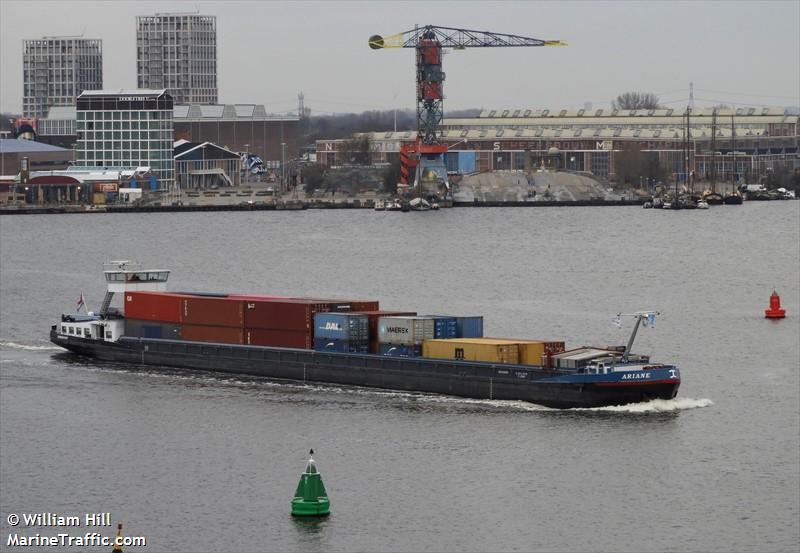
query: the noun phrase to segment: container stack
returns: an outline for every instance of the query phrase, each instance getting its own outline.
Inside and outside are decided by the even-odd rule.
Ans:
[[[434,319],[429,317],[410,316],[398,317],[380,317],[378,324],[379,354],[384,355],[406,357],[419,357],[422,353],[422,345],[425,340],[432,340],[434,336]]]
[[[131,291],[124,294],[126,335],[133,337],[166,339],[304,349],[335,353],[369,353],[401,357],[417,357],[553,367],[558,354],[565,351],[565,342],[516,339],[484,338],[484,325],[482,316],[457,317],[442,315],[417,316],[415,312],[380,311],[378,301],[248,295],[238,295]]]
[[[339,313],[330,312],[315,314],[314,337],[314,349],[318,351],[344,353],[367,353],[369,349],[369,321],[366,315],[355,313]]]
[[[369,342],[369,353],[379,353],[379,320],[381,317],[398,316],[416,316],[417,312],[387,311],[374,310],[370,311],[359,311],[360,314],[367,316],[368,320],[370,341]]]
[[[314,318],[317,313],[346,312],[352,310],[353,306],[369,310],[378,310],[378,301],[364,300],[359,301],[258,296],[151,292],[126,292],[125,297],[126,335],[136,337],[181,339],[195,341],[309,349],[314,348]]]

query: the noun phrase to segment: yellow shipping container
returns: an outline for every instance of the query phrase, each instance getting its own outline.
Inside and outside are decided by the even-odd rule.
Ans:
[[[518,343],[519,351],[520,364],[529,365],[542,365],[542,357],[545,353],[545,342],[537,341],[522,341]]]
[[[476,338],[462,338],[460,339],[444,339],[424,340],[423,345],[423,357],[429,358],[450,359],[496,363],[519,364],[519,347],[516,341],[498,339]]]
[[[557,341],[550,341],[534,340],[511,338],[504,339],[519,344],[519,363],[526,365],[543,365],[547,362],[545,357],[547,353],[555,353],[564,351],[564,343]]]
[[[105,204],[106,202],[106,193],[104,192],[94,192],[93,195],[93,204],[97,205],[100,204]]]

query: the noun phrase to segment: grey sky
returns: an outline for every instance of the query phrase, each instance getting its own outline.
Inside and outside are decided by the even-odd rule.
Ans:
[[[306,105],[316,113],[343,112],[414,107],[413,49],[370,50],[366,41],[371,34],[389,35],[426,24],[485,30],[568,41],[569,47],[476,49],[452,52],[444,58],[446,108],[579,107],[590,101],[597,107],[606,104],[620,92],[631,90],[656,92],[670,106],[685,105],[690,81],[694,82],[697,105],[721,102],[751,105],[800,105],[800,1],[630,2],[235,2],[21,1],[1,0],[0,5],[0,110],[20,112],[22,91],[22,40],[49,35],[83,35],[103,39],[105,88],[135,88],[135,15],[196,10],[217,16],[218,31],[219,97],[221,103],[262,103],[272,112],[296,111],[298,91],[305,91]]]

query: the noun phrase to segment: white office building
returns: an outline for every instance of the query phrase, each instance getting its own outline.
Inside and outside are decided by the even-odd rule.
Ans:
[[[173,99],[167,91],[163,90],[126,90],[115,91],[107,90],[87,91],[79,95],[76,102],[77,124],[77,142],[76,165],[108,168],[149,166],[158,179],[158,188],[172,191],[174,184],[173,135]]]

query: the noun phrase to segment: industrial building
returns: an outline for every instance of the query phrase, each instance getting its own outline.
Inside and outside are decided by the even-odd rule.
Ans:
[[[148,167],[108,169],[104,168],[72,166],[66,169],[41,171],[22,171],[13,175],[0,176],[0,203],[56,204],[88,204],[97,205],[116,202],[120,194],[133,190],[140,193],[135,195],[141,198],[141,190],[156,187],[156,179]]]
[[[295,157],[297,150],[297,136],[299,117],[295,115],[279,115],[267,113],[263,105],[247,104],[206,105],[176,106],[174,112],[175,140],[186,140],[192,142],[212,142],[229,150],[239,152],[246,152],[260,156],[267,165],[276,166]]]
[[[174,152],[176,182],[179,189],[204,189],[222,187],[239,186],[241,182],[241,158],[238,154],[210,142],[197,143],[180,140],[175,143]]]
[[[685,136],[687,125],[687,109],[627,110],[508,109],[504,110],[485,110],[476,118],[446,119],[442,122],[441,142],[449,148],[444,158],[449,172],[522,171],[555,168],[590,172],[599,177],[615,181],[623,152],[639,152],[653,156],[669,177],[680,181],[685,179],[685,151],[689,150],[689,167],[700,179],[713,175],[722,180],[749,180],[777,167],[800,168],[798,152],[799,116],[787,114],[783,108],[688,109],[689,139]],[[401,145],[415,142],[417,131],[368,132],[371,163],[388,163],[398,158]],[[353,140],[319,140],[317,144],[317,162],[326,166],[346,165],[352,154]]]
[[[16,175],[21,171],[23,158],[28,158],[28,170],[32,171],[39,170],[55,170],[66,169],[74,160],[74,152],[70,149],[66,149],[34,141],[21,139],[0,139],[0,175]]]
[[[51,106],[73,106],[78,95],[85,90],[101,89],[103,84],[102,41],[98,39],[89,39],[81,37],[44,37],[40,39],[24,40],[23,45],[23,118],[45,117]]]
[[[77,98],[77,150],[76,165],[98,167],[130,167],[149,166],[157,177],[160,190],[172,190],[174,185],[173,138],[173,100],[166,90],[154,90],[86,91]]]
[[[143,89],[166,89],[177,105],[200,104],[216,104],[218,100],[217,75],[217,50],[216,17],[194,13],[160,13],[150,16],[136,16],[137,46],[137,87]]]
[[[284,159],[288,161],[296,156],[299,117],[295,115],[268,114],[263,105],[250,104],[207,105],[174,106],[172,118],[174,132],[172,137],[174,141],[184,140],[195,143],[210,142],[234,152],[247,152],[261,157],[267,167],[279,167]],[[36,139],[42,142],[68,148],[77,143],[77,115],[74,107],[51,108],[47,118],[38,119],[36,126]]]

